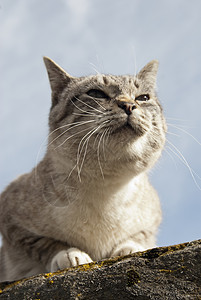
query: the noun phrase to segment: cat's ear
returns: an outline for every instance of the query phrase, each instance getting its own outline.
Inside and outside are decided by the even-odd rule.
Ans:
[[[57,64],[54,61],[47,57],[43,57],[44,62],[47,70],[48,75],[51,88],[51,89],[53,93],[57,93],[63,89],[63,87],[69,83],[73,77],[71,76],[67,73]]]
[[[146,84],[147,88],[151,89],[155,89],[156,85],[156,80],[158,68],[159,63],[158,60],[153,60],[146,65],[144,67],[137,75],[137,78],[142,81]]]

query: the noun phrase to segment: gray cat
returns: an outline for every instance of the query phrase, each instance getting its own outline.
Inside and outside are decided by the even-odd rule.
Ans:
[[[159,200],[156,192],[148,180],[147,173],[159,158],[165,142],[166,125],[162,111],[155,92],[156,78],[158,62],[154,60],[149,63],[135,76],[116,76],[99,74],[91,76],[77,78],[69,75],[49,58],[45,57],[44,61],[48,72],[52,93],[52,104],[49,117],[49,133],[47,151],[42,161],[29,173],[21,176],[11,183],[1,195],[0,204],[0,228],[3,238],[3,243],[0,256],[0,281],[10,281],[44,272],[51,272],[101,259],[120,255],[124,255],[154,247],[156,232],[161,220],[161,212]]]

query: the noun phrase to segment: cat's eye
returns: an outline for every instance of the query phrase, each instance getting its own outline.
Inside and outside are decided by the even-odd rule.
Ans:
[[[140,101],[148,101],[150,98],[149,94],[144,94],[137,96],[135,99],[135,100]]]
[[[96,98],[108,98],[108,95],[103,92],[102,90],[96,89],[92,89],[88,91],[87,94],[88,95],[91,97]]]

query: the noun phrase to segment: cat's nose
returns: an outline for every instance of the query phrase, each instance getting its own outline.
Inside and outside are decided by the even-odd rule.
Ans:
[[[126,113],[128,115],[130,115],[135,108],[136,108],[136,105],[133,103],[129,102],[119,101],[118,104],[119,107],[123,109]]]

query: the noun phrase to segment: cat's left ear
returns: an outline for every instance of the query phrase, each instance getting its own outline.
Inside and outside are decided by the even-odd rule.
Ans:
[[[50,83],[51,89],[53,94],[56,93],[57,93],[63,89],[63,87],[69,83],[73,77],[71,76],[67,73],[57,64],[54,61],[47,57],[43,57],[44,62],[46,67]]]
[[[151,89],[155,89],[156,85],[156,80],[158,68],[159,63],[158,60],[153,60],[147,64],[137,75],[137,78],[142,81],[146,84],[147,88]]]

